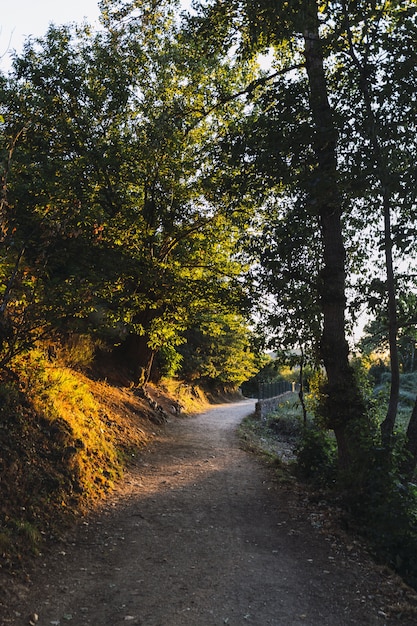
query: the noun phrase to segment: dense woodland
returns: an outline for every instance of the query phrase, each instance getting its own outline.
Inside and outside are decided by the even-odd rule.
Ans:
[[[64,353],[90,371],[123,371],[124,380],[138,387],[166,376],[214,387],[237,388],[262,368],[266,347],[309,377],[313,425],[305,434],[304,460],[325,451],[329,434],[338,446],[331,487],[342,494],[360,521],[370,520],[390,561],[398,557],[405,574],[417,581],[412,556],[417,548],[416,507],[413,479],[417,460],[417,401],[411,406],[404,430],[397,428],[401,374],[415,370],[416,317],[417,7],[416,1],[322,1],[210,0],[183,11],[179,2],[167,0],[101,0],[101,29],[96,31],[85,25],[51,26],[42,39],[29,39],[7,75],[0,76],[1,204],[0,362],[5,399],[24,372],[43,358],[52,361]],[[379,363],[389,374],[389,389],[383,402],[375,398],[367,371]],[[365,314],[368,321],[360,346],[353,345],[352,330]]]

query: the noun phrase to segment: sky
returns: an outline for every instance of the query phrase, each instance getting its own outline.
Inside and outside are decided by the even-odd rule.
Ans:
[[[43,36],[46,32],[50,23],[60,25],[72,22],[81,23],[85,20],[92,25],[97,24],[100,13],[98,6],[98,0],[0,0],[0,70],[7,72],[11,65],[10,55],[9,51],[14,49],[18,52],[22,51],[23,44],[26,38],[31,35],[38,37]],[[190,0],[182,0],[182,6],[186,8],[190,5]]]
[[[51,22],[57,25],[73,22],[81,23],[85,19],[92,24],[97,23],[99,15],[98,0],[0,0],[0,69],[7,71],[10,66],[10,55],[8,50],[12,49],[21,52],[24,40],[30,35],[37,36],[43,36]]]

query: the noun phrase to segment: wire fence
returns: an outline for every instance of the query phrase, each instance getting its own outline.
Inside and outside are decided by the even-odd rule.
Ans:
[[[293,384],[289,382],[283,381],[277,381],[271,382],[259,383],[258,388],[258,401],[278,396],[289,391],[293,391]]]

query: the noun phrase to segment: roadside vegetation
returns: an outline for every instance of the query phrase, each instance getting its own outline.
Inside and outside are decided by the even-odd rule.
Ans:
[[[262,420],[254,414],[244,420],[239,430],[242,447],[262,457],[273,469],[278,480],[283,483],[301,483],[313,493],[320,492],[333,508],[342,511],[340,522],[349,533],[361,537],[378,561],[387,565],[400,574],[408,584],[417,589],[417,570],[414,557],[417,550],[417,489],[413,483],[405,483],[401,476],[401,468],[404,461],[402,448],[408,421],[400,418],[402,414],[408,416],[417,390],[417,371],[405,373],[400,376],[400,391],[399,416],[396,433],[396,462],[388,479],[386,473],[386,460],[383,449],[375,446],[373,463],[363,465],[364,474],[358,482],[357,493],[353,493],[349,490],[341,491],[336,442],[333,432],[327,428],[320,413],[320,395],[317,381],[322,372],[310,372],[305,381],[306,394],[304,399],[307,409],[307,420],[298,395],[286,396],[269,415]],[[377,431],[384,417],[389,395],[390,375],[382,361],[375,367],[375,359],[365,358],[354,363],[373,412]],[[258,375],[258,379],[266,375],[270,378],[272,370],[278,379],[298,375],[298,369],[283,368],[281,378],[279,361],[267,365]]]

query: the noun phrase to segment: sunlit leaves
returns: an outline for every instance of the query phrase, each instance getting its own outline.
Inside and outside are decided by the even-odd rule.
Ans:
[[[251,67],[232,68],[234,60],[200,54],[187,29],[182,30],[172,2],[102,2],[104,31],[93,33],[90,28],[51,27],[42,40],[28,42],[22,56],[16,59],[8,86],[6,133],[10,139],[21,127],[28,128],[14,157],[13,174],[8,184],[8,196],[12,210],[9,227],[24,249],[29,275],[38,277],[50,324],[66,329],[89,328],[118,343],[130,333],[145,336],[150,350],[177,346],[193,319],[209,307],[239,312],[245,304],[245,289],[241,280],[242,264],[238,261],[240,236],[249,219],[251,208],[247,197],[234,195],[231,182],[240,164],[227,162],[224,144],[233,116],[243,111],[244,103],[229,97],[251,76]]]
[[[183,358],[180,372],[189,380],[200,379],[234,387],[240,386],[244,381],[249,379],[257,370],[257,363],[253,349],[250,343],[250,333],[242,317],[235,314],[220,313],[209,310],[201,313],[195,320],[196,324],[185,333],[186,341],[178,349]]]

